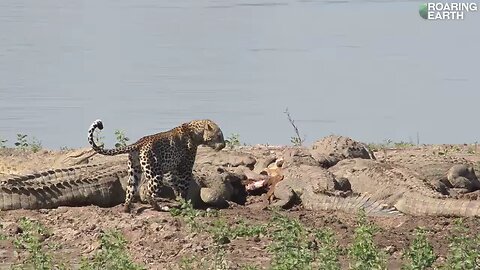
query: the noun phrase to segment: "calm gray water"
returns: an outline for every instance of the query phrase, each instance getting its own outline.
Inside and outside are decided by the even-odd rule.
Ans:
[[[479,68],[480,12],[467,14],[464,21],[424,21],[418,14],[419,1],[264,1],[256,0],[234,1],[205,0],[169,1],[147,0],[55,0],[1,0],[0,5],[0,137],[7,138],[12,145],[17,133],[34,135],[48,148],[87,146],[86,131],[92,121],[98,118],[104,120],[107,146],[114,146],[114,129],[122,129],[133,141],[144,135],[168,129],[193,118],[210,118],[218,122],[226,135],[239,132],[241,141],[248,143],[288,144],[293,131],[283,112],[287,106],[309,144],[316,139],[333,133],[351,136],[362,141],[379,142],[385,139],[415,141],[418,131],[421,143],[471,143],[480,140],[480,129],[477,105],[480,97]]]

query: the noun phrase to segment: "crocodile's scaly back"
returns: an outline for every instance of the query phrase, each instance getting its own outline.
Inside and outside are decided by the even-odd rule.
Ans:
[[[440,198],[446,197],[434,190],[432,185],[422,179],[417,178],[415,173],[390,164],[382,163],[374,160],[362,159],[349,159],[340,161],[339,163],[328,169],[337,177],[342,177],[349,180],[354,190],[359,193],[365,193],[369,194],[375,198],[385,199],[391,197],[394,193],[412,190],[424,196]]]
[[[352,192],[350,183],[345,179],[338,179],[331,173],[322,167],[316,166],[301,165],[288,167],[283,170],[284,180],[279,182],[275,187],[275,196],[281,200],[273,204],[283,207],[290,203],[293,199],[298,198],[306,209],[313,210],[331,210],[355,213],[361,208],[369,215],[379,215],[388,216],[401,214],[383,200],[378,198],[374,198],[366,194],[359,195]]]
[[[422,151],[406,150],[392,150],[387,156],[386,161],[389,163],[406,168],[416,173],[422,179],[428,181],[432,181],[445,176],[447,172],[452,166],[462,164],[470,164],[470,162],[464,158],[452,156],[430,154],[426,150]]]
[[[405,214],[426,216],[430,215],[437,216],[480,216],[480,201],[473,201],[456,199],[442,194],[438,192],[426,181],[416,177],[416,174],[395,165],[380,163],[375,161],[362,159],[352,159],[350,160],[343,160],[336,165],[329,169],[336,177],[343,177],[348,179],[352,185],[352,188],[359,193],[364,194],[376,200],[382,200],[390,206],[394,206],[398,210]]]
[[[3,149],[0,148],[0,177],[4,177],[12,174],[21,175],[46,170],[53,168],[64,168],[88,163],[90,160],[97,153],[90,148],[73,149],[60,151],[42,150],[36,152],[20,149],[7,148]]]
[[[60,206],[79,206],[92,204],[105,207],[112,206],[121,203],[124,199],[124,191],[122,187],[122,182],[126,182],[127,171],[121,165],[113,166],[110,164],[100,164],[98,165],[90,165],[44,171],[40,173],[21,176],[4,179],[0,182],[0,210],[8,210],[21,208],[26,209],[54,208]]]
[[[311,151],[312,157],[320,163],[324,167],[330,167],[334,165],[341,160],[345,159],[356,158],[371,159],[375,159],[373,152],[369,150],[367,146],[363,143],[356,141],[351,138],[343,136],[331,135],[318,140],[312,146]]]

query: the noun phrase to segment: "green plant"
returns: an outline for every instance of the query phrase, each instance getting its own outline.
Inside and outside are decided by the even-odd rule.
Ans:
[[[200,225],[196,220],[197,217],[201,215],[200,211],[194,209],[192,204],[190,200],[186,201],[184,199],[180,199],[180,207],[178,208],[173,208],[169,211],[172,216],[178,216],[182,217],[192,230],[196,231],[196,230],[200,229]]]
[[[53,269],[54,265],[52,261],[52,257],[46,252],[42,248],[42,243],[43,239],[51,235],[43,225],[36,221],[31,220],[27,218],[21,218],[19,221],[19,228],[21,229],[22,233],[16,236],[13,242],[15,247],[27,250],[30,255],[21,263],[26,264],[31,264],[34,269],[38,269],[42,270]]]
[[[91,260],[83,258],[82,263],[80,267],[81,270],[97,270],[104,269],[111,270],[109,269],[128,270],[133,270],[146,269],[146,268],[135,263],[130,259],[126,251],[126,246],[127,242],[119,231],[115,230],[104,232],[101,236],[100,243],[101,241],[101,248],[94,256]]]
[[[32,140],[30,144],[30,149],[35,153],[42,149],[42,144],[37,138],[33,137],[32,136]]]
[[[6,148],[6,142],[8,142],[8,140],[0,138],[0,148]]]
[[[219,270],[225,270],[229,269],[229,264],[226,257],[226,253],[224,249],[223,249],[221,245],[214,245],[214,252],[213,261],[213,265],[211,265],[210,269]]]
[[[285,108],[287,109],[283,112],[287,115],[287,118],[290,123],[294,129],[295,135],[296,136],[291,137],[291,143],[295,146],[302,146],[304,141],[305,141],[305,135],[303,139],[301,137],[298,128],[295,123],[295,122],[292,118],[289,111],[288,112],[288,108]]]
[[[22,149],[24,150],[28,148],[27,135],[23,134],[17,134],[17,140],[14,145],[15,145],[16,148]]]
[[[124,132],[120,130],[115,130],[115,134],[116,140],[115,147],[118,148],[126,146],[128,141],[130,140],[129,138],[125,136]]]
[[[233,236],[233,234],[225,220],[221,219],[218,219],[214,220],[213,224],[208,230],[212,235],[215,243],[221,245],[225,244],[230,243],[231,239]]]
[[[208,232],[211,233],[215,243],[220,244],[224,244],[228,243],[232,240],[239,237],[258,237],[263,234],[266,234],[266,229],[267,225],[256,225],[248,224],[241,220],[234,226],[227,224],[224,219],[219,218],[214,221],[212,225],[208,228]]]
[[[402,269],[417,270],[421,270],[430,268],[436,259],[436,255],[434,253],[432,245],[428,241],[426,234],[426,230],[423,228],[417,228],[415,232],[415,238],[410,246],[403,255],[409,260],[409,264],[402,267]]]
[[[174,268],[172,269],[190,270],[203,269],[214,270],[218,270],[229,269],[229,263],[227,260],[225,252],[221,247],[221,245],[215,245],[211,248],[213,248],[213,253],[205,257],[200,258],[194,255],[189,257],[182,257],[179,263],[178,268]]]
[[[194,256],[190,256],[192,257],[183,257],[180,259],[179,268],[181,270],[191,270],[196,269],[195,266],[195,261],[196,257]]]
[[[201,269],[216,270],[223,270],[230,269],[229,264],[227,260],[225,251],[221,245],[214,244],[212,247],[213,254],[208,255],[200,258],[194,255],[189,257],[185,257],[185,256],[181,258],[179,263],[178,268],[174,268],[172,269],[191,270]]]
[[[387,139],[383,140],[383,143],[381,144],[383,148],[385,148],[392,147],[393,145],[393,140],[389,139]]]
[[[301,223],[296,219],[291,219],[285,216],[275,214],[269,226],[273,229],[272,234],[273,242],[268,246],[269,251],[273,253],[273,257],[271,263],[271,269],[277,270],[298,269],[311,269],[311,264],[314,258],[313,253],[310,249],[307,239],[307,233]]]
[[[325,229],[317,230],[315,234],[316,239],[318,239],[319,243],[316,259],[319,263],[318,265],[318,269],[333,270],[341,269],[338,257],[340,250],[334,236],[334,232],[330,229],[326,228]]]
[[[291,137],[291,138],[290,142],[295,146],[302,146],[303,140],[298,138],[299,137]]]
[[[401,141],[399,142],[395,142],[394,145],[395,148],[406,148],[411,147],[416,145],[412,142],[407,142]]]
[[[265,235],[267,231],[267,224],[258,225],[250,224],[249,224],[242,220],[238,221],[237,225],[233,227],[232,232],[234,238],[239,237],[260,237],[261,235]]]
[[[348,250],[348,254],[351,260],[350,268],[357,270],[386,269],[386,265],[385,256],[376,246],[374,242],[373,236],[377,229],[375,226],[369,223],[366,217],[365,211],[363,209],[359,211],[358,217],[357,226],[355,230],[354,241]]]
[[[464,224],[462,219],[457,219],[455,222],[455,226],[452,234],[450,240],[449,249],[449,253],[447,257],[446,264],[443,268],[451,270],[470,269],[480,269],[480,236],[478,235],[474,238],[469,237],[467,234],[468,231]]]
[[[1,232],[1,231],[0,232],[0,240],[5,240],[8,238],[3,234]],[[0,230],[1,230],[3,229],[3,225],[1,223],[0,225]]]
[[[238,133],[232,133],[225,141],[227,147],[231,149],[232,149],[241,145],[240,138],[239,140],[240,136]]]

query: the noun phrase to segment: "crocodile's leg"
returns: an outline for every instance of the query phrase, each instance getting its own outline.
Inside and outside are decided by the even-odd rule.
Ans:
[[[141,168],[139,160],[139,156],[138,152],[133,152],[128,155],[128,174],[129,176],[126,189],[126,194],[124,206],[124,211],[129,213],[131,205],[131,202],[134,196],[137,191],[141,175]]]

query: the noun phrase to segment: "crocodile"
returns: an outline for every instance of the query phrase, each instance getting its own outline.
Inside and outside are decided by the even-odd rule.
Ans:
[[[458,194],[470,192],[480,189],[480,183],[475,174],[475,164],[465,158],[452,155],[440,155],[432,153],[427,149],[397,149],[390,152],[389,156],[384,158],[385,162],[404,169],[416,174],[418,178],[435,186],[436,190],[445,195],[449,195],[453,196]]]
[[[318,140],[312,144],[310,152],[312,157],[324,167],[328,168],[334,165],[340,161],[344,159],[356,158],[371,159],[376,159],[374,153],[368,148],[366,144],[355,140],[349,137],[336,135],[330,135],[325,137]]]
[[[125,201],[125,189],[128,178],[126,166],[117,162],[110,162],[101,164],[83,165],[59,169],[54,169],[33,174],[5,178],[0,181],[0,210],[55,208],[61,206],[73,206],[96,205],[102,207],[112,207]],[[219,207],[228,207],[229,201],[241,202],[242,191],[239,183],[243,178],[239,175],[225,171],[212,168],[201,172],[194,171],[194,180],[191,184],[186,200],[191,200],[194,207],[214,206]],[[145,192],[142,192],[145,185],[141,185],[139,194],[136,199],[146,203]],[[169,191],[163,190],[167,195]]]
[[[0,150],[0,177],[7,177],[13,175],[20,175],[39,172],[53,168],[63,168],[88,163],[96,153],[90,148],[84,148],[68,150],[58,151],[41,150],[37,152],[28,151],[20,149],[5,148]]]
[[[8,210],[21,208],[28,209],[53,208],[60,206],[79,206],[91,204],[107,207],[122,203],[125,198],[125,188],[127,179],[126,156],[120,156],[108,159],[101,156],[92,157],[87,150],[83,155],[79,155],[76,160],[86,164],[75,166],[66,166],[38,172],[5,176],[0,179],[0,210]],[[243,187],[240,183],[245,177],[237,172],[233,172],[233,168],[243,167],[247,168],[256,162],[251,156],[237,154],[235,158],[223,152],[212,160],[200,158],[201,163],[196,164],[194,170],[194,180],[191,184],[189,193],[187,197],[198,207],[207,206],[224,207],[229,205],[229,201],[242,203],[246,194]],[[142,191],[136,199],[145,202]],[[199,156],[207,155],[209,151],[199,151]],[[75,163],[72,161],[67,164]]]
[[[110,164],[86,165],[82,165],[60,169],[56,169],[2,179],[0,182],[0,210],[53,208],[60,206],[80,206],[92,204],[104,207],[113,206],[122,202],[124,198],[124,190],[122,186],[126,183],[127,172],[120,164],[108,163]]]
[[[345,159],[339,162],[334,166],[328,169],[335,177],[348,179],[354,191],[361,194],[364,194],[374,201],[380,200],[389,207],[393,207],[399,211],[406,214],[416,216],[480,216],[480,201],[459,199],[441,193],[428,181],[418,178],[416,173],[393,164],[383,163],[373,160],[356,158],[354,159]],[[471,181],[464,177],[474,171],[465,166],[463,167],[455,167],[450,172],[452,176],[463,177],[465,181]]]
[[[473,168],[466,160],[451,158],[446,159],[442,158],[423,160],[419,158],[405,162],[381,161],[376,159],[372,152],[368,150],[364,144],[356,142],[348,137],[336,136],[330,136],[316,142],[318,146],[313,146],[311,152],[304,148],[293,148],[285,149],[277,154],[284,164],[281,172],[282,178],[274,183],[267,178],[255,183],[250,183],[246,188],[251,190],[269,187],[267,197],[271,203],[271,193],[279,200],[271,205],[287,208],[294,203],[301,203],[305,208],[314,210],[333,209],[350,212],[363,208],[370,214],[384,214],[401,213],[416,215],[455,215],[460,216],[479,215],[466,208],[466,204],[475,207],[476,202],[461,199],[470,198],[479,195],[471,192],[477,190],[480,185]],[[420,207],[418,211],[411,207],[411,202],[422,202],[427,205]],[[332,147],[328,147],[328,142],[333,143]],[[463,198],[459,193],[467,193]],[[451,206],[443,207],[444,202]],[[265,171],[270,175],[268,167]],[[351,190],[343,189],[351,186]]]
[[[324,168],[320,167],[305,165],[287,167],[283,172],[284,179],[276,184],[273,194],[278,200],[272,203],[269,207],[279,207],[288,208],[297,203],[301,203],[304,208],[310,210],[331,210],[355,213],[360,209],[364,209],[367,214],[373,216],[384,216],[399,215],[401,214],[392,207],[387,207],[386,202],[379,200],[373,200],[369,197],[361,194],[356,194],[352,191],[350,182],[345,178],[337,178],[330,172]]]

